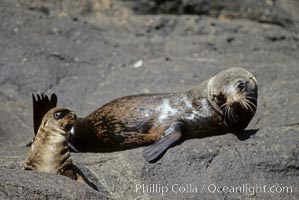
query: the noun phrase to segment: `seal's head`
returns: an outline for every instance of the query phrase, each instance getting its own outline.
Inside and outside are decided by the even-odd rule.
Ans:
[[[74,125],[76,120],[76,116],[75,112],[65,108],[56,107],[47,112],[43,118],[41,125],[45,128],[57,129],[63,132],[69,132],[72,128]]]
[[[210,102],[215,109],[219,113],[224,117],[225,123],[234,130],[240,131],[246,128],[248,124],[254,115],[256,111],[257,105],[257,101],[258,93],[257,82],[253,74],[246,70],[242,68],[230,68],[223,71],[218,74],[210,79],[208,83],[208,97]]]

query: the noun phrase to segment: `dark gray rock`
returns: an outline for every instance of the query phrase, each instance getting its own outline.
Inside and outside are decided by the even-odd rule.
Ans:
[[[259,18],[247,17],[249,10],[255,1],[245,1],[244,6],[240,3],[233,8],[231,2],[218,9],[219,1],[209,1],[206,14],[199,16],[195,13],[179,12],[183,15],[159,15],[166,6],[166,1],[162,1],[154,12],[141,12],[141,5],[139,13],[155,13],[151,15],[136,15],[129,9],[146,1],[119,1],[26,1],[4,0],[0,4],[0,106],[0,197],[6,199],[37,199],[42,198],[57,199],[100,199],[105,198],[126,199],[296,199],[299,195],[298,181],[299,177],[298,136],[299,120],[298,107],[299,59],[298,55],[299,39],[292,27],[296,26],[297,1],[291,1],[290,7],[282,1],[276,1],[270,7],[271,1],[259,1],[257,10],[251,9],[253,13],[272,8],[270,15],[280,23],[259,23]],[[33,137],[31,92],[58,93],[59,105],[68,107],[76,111],[79,116],[83,116],[115,98],[130,94],[178,91],[189,89],[222,70],[234,66],[244,67],[255,73],[259,84],[258,109],[256,115],[243,135],[237,136],[231,134],[187,141],[169,150],[161,160],[154,164],[148,164],[142,157],[142,148],[112,153],[98,153],[72,154],[73,160],[78,166],[100,189],[99,193],[64,177],[41,173],[26,172],[20,171],[29,149],[23,146]],[[292,187],[292,192],[272,193],[268,192],[248,193],[212,193],[207,190],[212,183],[218,186],[244,186],[266,185],[268,190],[272,185]],[[142,185],[159,184],[170,189],[172,185],[188,187],[188,184],[198,187],[198,192],[189,192],[176,193],[171,191],[166,194],[136,191],[136,186]],[[205,9],[199,5],[205,1],[171,1],[180,3],[178,10],[191,3],[195,4],[193,9]],[[238,13],[233,20],[222,17],[228,11]],[[288,24],[291,15],[294,19],[292,23]],[[242,11],[248,5],[248,12]],[[214,14],[213,9],[220,12]]]
[[[264,23],[276,24],[294,30],[298,31],[298,27],[299,17],[298,13],[299,3],[297,0],[239,0],[214,0],[212,1],[206,0],[143,0],[137,1],[127,0],[123,0],[127,6],[132,8],[136,13],[143,14],[177,14],[200,15],[205,15],[222,18],[230,18],[234,19],[239,18],[248,19]]]
[[[1,199],[109,199],[109,197],[86,186],[70,179],[66,177],[60,176],[56,176],[51,174],[45,173],[32,172],[24,171],[13,169],[1,169],[0,196]]]

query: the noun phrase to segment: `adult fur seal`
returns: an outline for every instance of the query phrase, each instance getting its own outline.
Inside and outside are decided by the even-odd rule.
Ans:
[[[76,119],[76,115],[74,112],[64,108],[57,107],[52,109],[46,113],[42,120],[33,143],[30,148],[28,156],[23,166],[23,170],[30,170],[39,171],[63,175],[76,180],[82,183],[86,183],[92,187],[97,190],[97,187],[87,179],[79,169],[73,164],[67,144],[71,128],[74,126]]]
[[[198,138],[230,132],[236,133],[245,129],[256,112],[258,92],[257,89],[257,82],[253,74],[242,68],[231,68],[221,72],[192,89],[186,92],[157,94],[152,94],[129,96],[117,99],[101,107],[86,117],[78,119],[72,132],[70,139],[71,144],[79,151],[84,152],[88,151],[97,152],[108,152],[149,145],[144,150],[143,154],[146,160],[150,162],[155,161],[161,157],[166,151],[170,147],[180,141],[192,138]]]

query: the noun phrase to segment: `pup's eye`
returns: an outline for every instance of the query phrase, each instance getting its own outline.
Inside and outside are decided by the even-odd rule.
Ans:
[[[59,119],[62,113],[60,112],[55,112],[54,115],[54,119],[57,119],[55,120]]]

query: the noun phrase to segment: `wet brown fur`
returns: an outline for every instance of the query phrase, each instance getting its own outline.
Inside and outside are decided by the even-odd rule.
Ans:
[[[158,140],[169,126],[174,122],[179,122],[184,125],[183,136],[184,139],[205,137],[205,136],[222,134],[228,132],[237,132],[245,129],[255,112],[256,107],[252,110],[240,109],[239,116],[241,120],[237,123],[229,124],[226,120],[222,111],[218,112],[220,105],[215,104],[215,99],[211,99],[209,92],[209,86],[218,97],[224,94],[221,88],[240,76],[247,80],[254,76],[249,72],[241,68],[232,68],[222,72],[189,91],[180,93],[175,93],[155,94],[130,96],[117,99],[104,105],[86,117],[78,119],[75,128],[75,132],[70,139],[71,143],[80,151],[107,152],[121,150],[143,146],[151,144]],[[179,111],[177,115],[168,115],[165,120],[159,120],[160,114],[157,109],[161,104],[165,100],[169,101],[169,105]],[[208,101],[209,116],[204,117],[200,116],[203,109],[202,101]],[[199,114],[192,121],[187,117],[190,116],[195,112]],[[192,106],[186,104],[186,101],[190,102]],[[208,85],[213,82],[212,86]],[[257,97],[257,89],[255,92]]]

